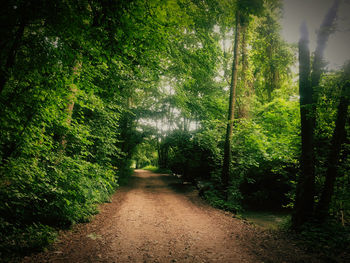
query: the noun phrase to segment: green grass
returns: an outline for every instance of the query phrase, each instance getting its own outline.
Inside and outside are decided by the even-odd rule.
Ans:
[[[279,212],[274,212],[250,211],[246,211],[242,213],[242,217],[255,224],[265,229],[273,229],[275,230],[279,228],[282,224],[287,221],[289,216],[287,213]]]
[[[150,171],[156,173],[170,174],[173,172],[169,169],[161,168],[155,166],[149,165],[147,166],[140,169],[142,169]]]

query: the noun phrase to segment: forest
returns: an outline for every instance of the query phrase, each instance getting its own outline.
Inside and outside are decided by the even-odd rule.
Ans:
[[[307,245],[334,255],[350,248],[350,117],[348,110],[350,99],[350,62],[337,70],[328,69],[324,54],[329,39],[336,30],[338,13],[343,4],[342,0],[329,1],[329,8],[316,33],[311,31],[300,21],[300,33],[294,44],[287,43],[281,35],[281,20],[283,13],[283,2],[279,0],[74,0],[57,1],[35,0],[6,0],[0,4],[0,236],[0,259],[39,251],[56,239],[58,229],[66,229],[78,223],[87,222],[98,212],[98,204],[110,201],[111,195],[128,182],[133,170],[142,168],[177,175],[198,189],[200,196],[214,207],[237,214],[247,210],[283,211],[290,215],[283,230],[292,232]],[[314,50],[309,47],[309,36],[316,34],[317,44]]]

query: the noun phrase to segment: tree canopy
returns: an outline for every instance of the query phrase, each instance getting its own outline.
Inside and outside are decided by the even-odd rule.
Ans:
[[[0,197],[1,256],[11,254],[14,249],[23,252],[39,249],[54,238],[55,229],[86,221],[97,212],[97,204],[106,201],[119,185],[126,183],[134,168],[156,166],[176,174],[197,186],[201,195],[214,206],[237,213],[245,209],[261,208],[294,211],[292,225],[298,231],[316,218],[320,223],[330,219],[345,227],[349,226],[350,197],[349,188],[349,67],[334,72],[324,70],[323,51],[334,26],[339,2],[335,1],[319,30],[317,49],[310,55],[307,29],[303,29],[298,48],[284,41],[280,34],[282,10],[282,1],[212,0],[152,0],[114,1],[102,0],[32,1],[8,0],[0,4]],[[299,75],[292,71],[299,51]]]

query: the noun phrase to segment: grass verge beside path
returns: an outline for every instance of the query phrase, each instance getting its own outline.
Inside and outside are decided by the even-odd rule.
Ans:
[[[170,169],[155,167],[157,166],[148,165],[148,166],[141,168],[141,169],[150,171],[156,173],[168,174],[172,174],[172,171]]]
[[[242,213],[242,217],[255,224],[265,229],[271,229],[276,230],[280,228],[288,219],[289,218],[289,214],[285,212],[267,212],[255,211],[247,210]]]

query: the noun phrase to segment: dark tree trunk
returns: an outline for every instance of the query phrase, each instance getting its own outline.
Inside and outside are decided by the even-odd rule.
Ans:
[[[169,148],[168,144],[160,142],[159,144],[158,142],[158,166],[161,168],[168,168],[168,156]]]
[[[319,86],[320,79],[323,72],[324,65],[323,58],[324,51],[328,40],[330,35],[334,30],[334,25],[337,14],[339,4],[339,0],[335,0],[332,6],[327,13],[321,25],[317,35],[317,46],[315,51],[314,56],[312,67],[311,80],[311,85],[314,90],[313,104],[316,105],[318,101],[318,91],[317,87]],[[316,123],[315,114],[313,116],[313,126]]]
[[[301,173],[299,177],[296,192],[295,210],[292,219],[292,225],[294,229],[298,229],[313,216],[314,208],[315,178],[314,134],[316,124],[316,107],[318,100],[317,91],[323,68],[323,55],[329,36],[333,32],[334,22],[336,18],[339,4],[339,0],[335,0],[325,17],[320,27],[317,37],[317,44],[312,67],[311,80],[310,77],[310,57],[308,45],[308,34],[305,24],[302,28],[301,33],[301,38],[299,42],[299,63],[300,79],[299,83],[300,101],[302,150],[300,163],[301,165]]]
[[[241,29],[240,20],[240,15],[238,11],[236,14],[236,23],[235,38],[233,59],[232,72],[230,90],[229,108],[228,113],[228,120],[226,134],[224,150],[224,157],[222,171],[222,183],[224,188],[227,188],[229,184],[230,165],[231,159],[231,146],[233,127],[234,113],[236,94],[237,79],[238,61],[239,46]]]
[[[301,125],[301,138],[302,148],[300,164],[301,162],[301,173],[299,177],[296,192],[295,210],[292,219],[293,228],[297,228],[303,224],[311,215],[312,217],[314,202],[314,181],[315,177],[314,164],[314,152],[313,148],[314,134],[311,114],[312,110],[312,105],[313,91],[310,82],[310,54],[308,45],[309,41],[307,28],[305,22],[301,28],[301,38],[299,42],[299,85],[300,103]]]
[[[350,77],[346,76],[346,80],[342,87],[341,95],[337,113],[337,117],[333,134],[331,147],[327,161],[328,165],[326,174],[326,178],[324,186],[319,204],[318,204],[316,213],[317,217],[320,221],[324,221],[328,215],[331,199],[334,191],[334,187],[337,175],[337,170],[339,162],[341,147],[345,139],[346,135],[345,125],[347,117],[348,111],[350,91],[350,85],[349,78]],[[349,75],[350,63],[345,73],[345,74]]]

